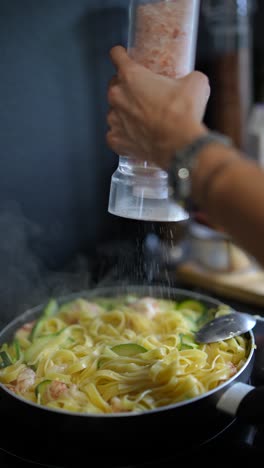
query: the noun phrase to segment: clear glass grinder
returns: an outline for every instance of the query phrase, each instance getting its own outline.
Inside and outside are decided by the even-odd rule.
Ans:
[[[174,78],[184,76],[193,70],[195,59],[200,0],[131,0],[129,10],[128,52],[134,60],[157,73]],[[108,210],[112,214],[126,218],[149,221],[184,221],[190,216],[181,205],[180,201],[177,203],[169,186],[167,172],[152,164],[129,157],[119,156],[119,162],[117,170],[112,174]]]

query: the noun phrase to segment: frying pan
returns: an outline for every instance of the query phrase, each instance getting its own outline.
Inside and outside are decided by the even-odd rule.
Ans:
[[[237,374],[215,389],[193,399],[141,413],[129,413],[98,415],[82,414],[46,408],[24,400],[0,384],[0,401],[1,427],[0,446],[30,460],[37,461],[41,460],[54,466],[77,466],[77,459],[97,460],[99,465],[107,460],[107,466],[122,464],[127,460],[136,460],[139,452],[152,454],[153,458],[169,452],[179,453],[201,445],[216,437],[237,419],[250,424],[264,423],[264,388],[260,387],[254,388],[248,384],[253,367],[255,343],[251,330],[248,334],[250,342],[250,349],[247,361]],[[112,297],[123,294],[133,294],[178,300],[190,298],[201,301],[209,308],[219,306],[221,302],[208,296],[183,289],[159,286],[119,286],[115,285],[72,294],[61,298],[57,302],[64,303],[79,297],[84,297],[91,300],[96,297]],[[3,329],[0,334],[0,343],[11,340],[16,330],[24,324],[37,318],[41,314],[43,304],[23,313]],[[7,429],[7,424],[12,427],[11,431]]]

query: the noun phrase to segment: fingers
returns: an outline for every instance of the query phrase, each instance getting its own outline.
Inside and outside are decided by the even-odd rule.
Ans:
[[[108,86],[108,88],[110,88],[117,85],[118,83],[118,79],[117,75],[114,75],[110,80]]]
[[[107,123],[109,128],[106,137],[107,143],[110,148],[115,152],[124,156],[128,153],[128,145],[129,139],[124,127],[121,116],[119,114],[115,109],[110,108],[110,109],[107,115]]]
[[[119,118],[117,113],[112,109],[110,109],[107,115],[107,123],[110,128],[117,128],[121,127],[121,122],[120,118]]]
[[[116,153],[120,155],[125,156],[129,155],[130,152],[128,144],[124,140],[121,136],[117,134],[110,130],[109,130],[106,135],[106,141],[109,147]]]
[[[115,101],[116,96],[119,92],[119,87],[118,89],[119,81],[117,75],[114,75],[109,82],[108,86],[107,95],[107,99],[110,106],[113,106]]]
[[[131,62],[131,60],[128,55],[125,48],[121,46],[114,46],[110,51],[110,55],[113,65],[118,69],[122,68],[121,69],[127,65]]]
[[[113,83],[113,84],[109,87],[107,95],[107,101],[111,108],[114,108],[119,111],[128,111],[130,107],[130,103],[129,98],[124,90],[122,85],[120,85],[118,81],[116,82],[114,78]]]

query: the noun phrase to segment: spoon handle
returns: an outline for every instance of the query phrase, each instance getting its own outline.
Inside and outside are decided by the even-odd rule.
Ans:
[[[252,315],[253,318],[260,322],[264,322],[264,316],[256,315]]]

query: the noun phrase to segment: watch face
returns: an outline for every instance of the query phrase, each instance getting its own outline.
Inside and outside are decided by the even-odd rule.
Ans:
[[[181,150],[178,150],[175,154],[172,160],[171,166],[169,170],[169,178],[170,184],[173,189],[173,197],[178,200],[181,200],[185,203],[190,196],[191,190],[191,172],[197,157],[202,148],[211,143],[214,142],[222,144],[226,146],[231,146],[232,142],[227,136],[218,133],[210,131],[197,138],[191,143]]]
[[[185,206],[186,199],[190,196],[191,186],[190,170],[185,167],[171,167],[169,174],[169,182],[171,187],[173,199],[180,205],[186,210],[186,204]]]
[[[180,193],[180,197],[184,200],[190,196],[191,188],[191,177],[190,171],[188,168],[184,167],[178,170],[179,189]]]

